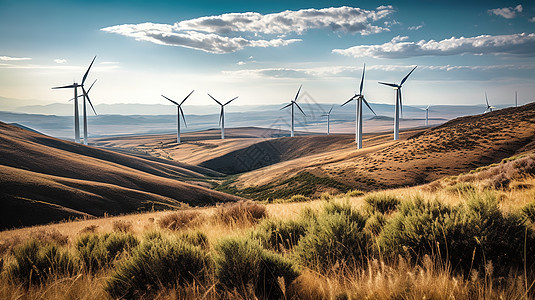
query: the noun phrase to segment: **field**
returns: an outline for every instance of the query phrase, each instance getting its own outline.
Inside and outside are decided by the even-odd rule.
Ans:
[[[437,127],[403,131],[399,141],[392,141],[389,133],[366,134],[364,150],[354,149],[354,135],[304,135],[293,138],[278,137],[280,132],[256,128],[229,129],[228,139],[219,140],[217,130],[184,135],[185,143],[176,146],[172,135],[134,136],[93,140],[94,148],[70,143],[2,124],[2,197],[12,201],[3,201],[2,218],[6,228],[16,226],[9,217],[27,214],[26,227],[0,231],[0,299],[11,299],[425,299],[531,299],[535,297],[535,148],[534,144],[535,105],[506,109],[483,115],[456,119]],[[5,203],[26,204],[14,211]],[[497,126],[505,120],[508,126]]]

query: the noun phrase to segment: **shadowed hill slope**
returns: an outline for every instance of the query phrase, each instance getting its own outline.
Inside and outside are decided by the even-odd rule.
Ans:
[[[185,204],[198,205],[205,205],[229,201],[237,201],[238,197],[210,190],[194,183],[206,184],[210,176],[218,176],[222,174],[203,168],[164,160],[140,158],[68,142],[25,130],[0,122],[0,228],[30,225],[61,220],[67,217],[96,216],[133,212],[139,210],[179,207]]]
[[[535,149],[535,104],[529,104],[521,107],[504,109],[480,115],[470,116],[455,119],[440,126],[422,131],[397,141],[392,141],[376,146],[366,144],[366,148],[359,150],[355,148],[327,151],[317,155],[312,155],[278,163],[243,174],[226,182],[220,189],[248,197],[285,197],[297,192],[312,195],[327,191],[340,191],[352,189],[373,190],[421,184],[449,175],[455,175],[482,166],[498,162],[507,157]]]

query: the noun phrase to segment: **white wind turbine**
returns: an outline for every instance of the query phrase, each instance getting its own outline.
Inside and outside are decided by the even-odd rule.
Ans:
[[[488,101],[487,93],[485,92],[486,108],[484,113],[490,112],[494,111],[492,110],[496,108],[496,107],[491,106]]]
[[[97,115],[96,111],[90,100],[89,95],[89,93],[92,88],[96,82],[98,80],[95,80],[88,90],[84,93],[83,94],[78,96],[79,97],[83,97],[83,118],[84,138],[84,144],[88,146],[88,131],[87,118],[86,99],[87,97],[87,100],[91,106],[92,109],[95,115]],[[72,98],[68,101],[70,101],[74,100],[74,98]]]
[[[430,105],[428,105],[425,110],[426,111],[425,126],[427,127],[429,124],[428,119],[429,113],[429,109]]]
[[[402,86],[407,79],[416,68],[418,66],[415,66],[402,80],[400,84],[379,82],[381,84],[393,87],[396,92],[396,102],[395,106],[394,125],[394,140],[398,140],[399,136],[399,125],[400,109],[402,115],[402,94],[401,90]]]
[[[332,106],[328,113],[326,114],[320,115],[322,116],[326,116],[327,118],[327,135],[330,135],[330,115],[334,106],[333,104]]]
[[[281,110],[291,106],[291,137],[294,137],[294,105],[298,107],[297,108],[304,114],[306,118],[306,115],[299,105],[298,105],[296,101],[297,101],[302,85],[301,85],[293,101],[292,99],[291,102],[285,106],[281,108]]]
[[[376,115],[376,114],[366,100],[362,92],[363,90],[363,84],[365,72],[365,66],[364,64],[363,71],[360,86],[359,94],[356,94],[344,103],[340,106],[343,106],[353,100],[356,100],[356,133],[355,131],[356,136],[355,140],[357,144],[357,148],[360,149],[362,148],[362,127],[363,129],[362,111],[363,101],[367,105],[370,110]]]
[[[181,102],[180,104],[169,98],[163,95],[160,95],[164,98],[171,102],[177,106],[177,144],[181,144],[181,126],[180,122],[181,116],[186,127],[187,129],[187,126],[184,114],[182,109],[182,105],[190,96],[194,91],[193,89]]]
[[[515,91],[515,107],[518,107],[517,95],[517,91]]]
[[[236,97],[228,101],[224,104],[223,104],[217,100],[209,94],[208,95],[221,106],[220,117],[219,121],[221,126],[221,139],[224,139],[224,107],[239,97],[239,96]]]
[[[51,88],[54,89],[74,88],[74,116],[75,142],[79,143],[80,141],[79,115],[78,98],[78,92],[77,88],[81,86],[84,97],[88,97],[86,92],[84,88],[84,84],[87,77],[90,69],[94,62],[97,56],[95,56],[87,70],[83,76],[81,84],[75,82],[71,85],[56,87]],[[87,133],[87,125],[85,121],[85,133]],[[83,142],[86,143],[86,140]],[[85,109],[85,104],[84,108]]]

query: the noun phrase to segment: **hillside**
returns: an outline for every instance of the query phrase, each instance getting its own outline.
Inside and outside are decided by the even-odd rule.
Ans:
[[[69,142],[32,132],[0,122],[0,208],[0,229],[15,226],[24,226],[62,220],[66,218],[126,213],[144,210],[180,207],[184,205],[207,205],[219,202],[235,201],[240,198],[211,190],[203,186],[211,187],[210,178],[222,174],[205,168],[154,158],[141,158]]]
[[[325,151],[317,155],[311,155],[275,164],[242,174],[227,181],[220,189],[233,192],[246,197],[283,197],[297,192],[309,195],[317,195],[324,191],[342,191],[351,189],[374,190],[423,184],[445,176],[458,174],[482,166],[498,162],[504,158],[527,151],[535,149],[535,103],[516,108],[508,108],[480,115],[457,118],[440,126],[417,132],[405,132],[405,138],[376,145],[365,140],[365,148],[360,150],[353,148],[335,149],[324,147]]]

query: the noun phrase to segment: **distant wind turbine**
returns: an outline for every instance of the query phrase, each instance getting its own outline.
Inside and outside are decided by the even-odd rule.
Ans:
[[[357,148],[360,149],[362,148],[362,131],[363,126],[362,113],[362,103],[364,102],[371,111],[376,115],[376,114],[366,100],[363,94],[363,86],[365,71],[365,66],[364,64],[362,75],[360,86],[359,94],[356,94],[344,103],[340,106],[343,106],[353,100],[356,100],[356,129],[355,133],[356,135],[355,140],[357,144]]]
[[[85,100],[85,96],[89,100],[87,93],[84,88],[84,84],[90,70],[97,56],[95,56],[87,70],[83,76],[81,84],[75,82],[71,85],[56,87],[51,88],[54,89],[74,88],[74,116],[75,138],[75,142],[79,143],[80,141],[79,115],[78,98],[78,92],[77,87],[81,87]],[[87,125],[85,121],[85,132],[87,135]],[[86,143],[87,138],[85,137],[84,143]],[[85,103],[84,105],[84,111],[85,109]]]
[[[496,108],[496,107],[491,106],[488,101],[487,93],[485,91],[486,107],[484,114],[485,113],[494,111],[492,110]]]
[[[96,82],[97,81],[96,79],[87,91],[87,94],[83,93],[82,95],[78,95],[78,97],[83,97],[83,115],[84,135],[84,144],[88,146],[88,132],[87,117],[86,100],[86,96],[89,103],[95,115],[98,115],[88,96],[90,91]],[[72,98],[68,101],[70,101],[74,100],[74,98]]]
[[[194,91],[193,89],[181,102],[180,104],[169,98],[163,95],[160,95],[164,98],[171,102],[177,106],[177,144],[181,144],[181,126],[180,122],[181,116],[186,127],[187,129],[187,126],[184,114],[182,109],[182,105],[190,96]]]
[[[293,101],[292,99],[291,102],[285,106],[281,108],[281,110],[291,106],[291,137],[294,137],[294,104],[306,117],[306,115],[299,105],[298,105],[296,101],[297,101],[302,85],[301,85]]]
[[[330,135],[330,115],[334,106],[333,104],[331,108],[327,114],[323,114],[322,116],[326,116],[327,118],[327,135]]]
[[[517,91],[515,91],[515,107],[518,107],[517,95]]]
[[[402,80],[400,84],[379,82],[381,84],[393,87],[396,92],[396,102],[395,106],[394,125],[394,140],[398,140],[399,138],[399,121],[400,109],[402,115],[402,94],[401,90],[402,86],[407,79],[416,68],[418,66],[415,66]]]
[[[221,126],[221,139],[222,139],[226,138],[224,136],[224,107],[230,103],[231,102],[238,98],[238,96],[228,101],[224,104],[223,104],[217,100],[209,94],[208,95],[221,106],[220,117],[219,122]]]
[[[429,110],[430,105],[428,105],[425,110],[426,112],[425,126],[427,127],[429,124],[428,122]]]

